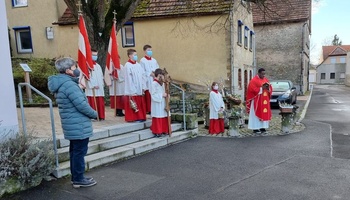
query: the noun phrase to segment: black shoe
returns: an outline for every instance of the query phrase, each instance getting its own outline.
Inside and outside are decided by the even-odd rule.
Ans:
[[[265,133],[266,131],[266,129],[265,128],[261,128],[260,131],[261,133]]]
[[[260,134],[262,132],[259,130],[253,130],[253,133],[256,134]]]
[[[117,109],[116,112],[116,116],[121,116],[119,117],[125,116],[122,111],[121,109]]]
[[[73,187],[76,188],[85,187],[89,187],[93,186],[97,184],[97,182],[93,180],[92,181],[86,180],[88,179],[83,179],[83,181],[77,182],[73,182]]]

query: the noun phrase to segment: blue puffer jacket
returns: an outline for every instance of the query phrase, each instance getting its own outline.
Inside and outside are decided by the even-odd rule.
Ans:
[[[85,139],[92,136],[93,132],[91,118],[97,118],[97,112],[91,108],[83,91],[78,85],[78,79],[65,74],[60,74],[58,75],[50,76],[48,79],[48,89],[55,95],[59,110],[61,121],[63,131],[65,139],[70,140],[78,140]]]

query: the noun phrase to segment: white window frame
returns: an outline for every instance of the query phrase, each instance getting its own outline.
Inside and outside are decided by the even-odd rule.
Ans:
[[[244,46],[247,50],[248,48],[248,37],[249,29],[246,25],[244,28]]]
[[[237,35],[238,36],[237,43],[238,45],[242,45],[243,40],[242,35],[243,22],[240,20],[238,20]]]
[[[12,6],[15,7],[27,7],[28,5],[28,0],[12,0]]]
[[[335,57],[331,57],[330,60],[331,65],[332,64],[336,63],[336,58]]]
[[[346,57],[340,57],[340,63],[346,63]]]
[[[121,31],[122,32],[121,37],[122,35],[122,46],[125,47],[135,47],[135,43],[134,28],[133,22],[128,22],[124,24]],[[128,29],[131,29],[131,32],[129,32],[130,30]],[[129,37],[129,38],[127,37],[128,35]],[[131,39],[131,43],[130,41]]]
[[[13,27],[13,28],[15,35],[16,45],[18,54],[19,53],[32,53],[33,51],[33,46],[31,32],[30,26],[25,26],[21,27]],[[22,42],[23,42],[20,34],[24,32],[29,32],[29,41],[30,48],[25,48],[22,46]]]
[[[249,50],[252,51],[254,43],[253,44],[254,40],[254,34],[255,34],[251,29],[250,33],[249,46]]]

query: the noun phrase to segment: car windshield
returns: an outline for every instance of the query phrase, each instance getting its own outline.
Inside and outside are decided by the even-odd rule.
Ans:
[[[270,84],[272,85],[273,91],[286,91],[290,89],[289,83],[287,82],[271,82]]]

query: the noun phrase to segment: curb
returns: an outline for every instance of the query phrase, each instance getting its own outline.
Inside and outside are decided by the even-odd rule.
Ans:
[[[312,86],[311,84],[309,97],[304,107],[300,117],[298,121],[299,122],[301,122],[304,118],[306,114],[306,112],[308,108],[312,95],[313,91],[313,84]]]

